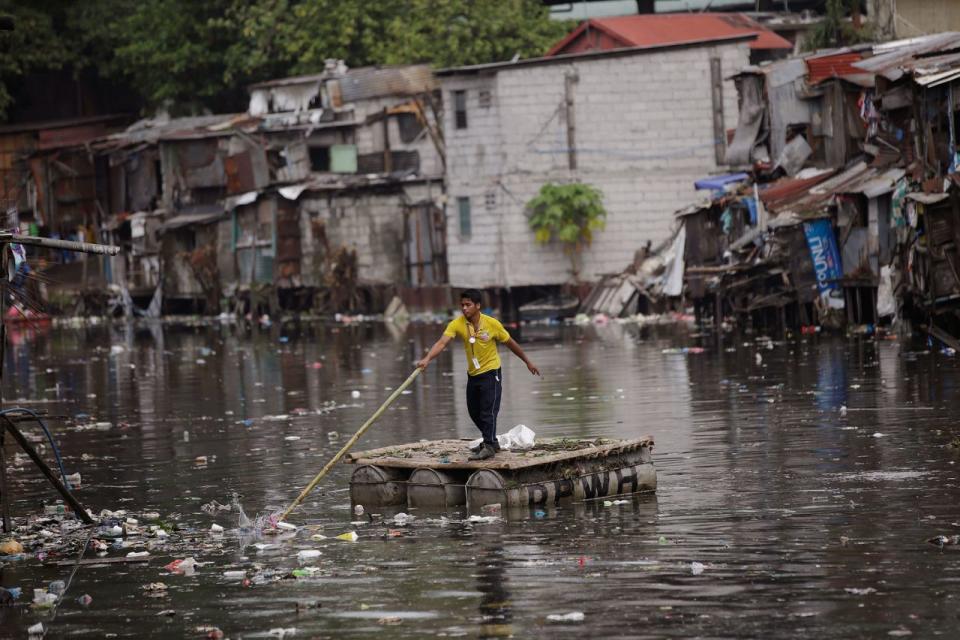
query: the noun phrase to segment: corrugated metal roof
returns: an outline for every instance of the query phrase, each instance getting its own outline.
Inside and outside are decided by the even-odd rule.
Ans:
[[[196,225],[209,224],[217,221],[225,215],[225,209],[220,205],[200,205],[191,208],[187,211],[174,216],[165,220],[160,227],[160,231],[167,231],[172,230],[190,225]]]
[[[760,50],[793,50],[792,43],[745,15],[733,13],[690,13],[686,14],[652,14],[588,19],[570,34],[552,47],[546,55],[551,56],[562,54],[589,29],[597,29],[620,41],[622,47],[651,46],[674,44],[685,42],[727,38],[739,35],[756,35],[755,39],[750,43],[750,48]]]
[[[697,40],[647,46],[628,47],[617,49],[558,54],[550,56],[492,63],[488,63],[440,69],[434,73],[438,76],[446,76],[488,73],[493,73],[514,68],[521,68],[540,65],[561,64],[573,61],[585,61],[610,57],[619,57],[637,55],[709,45],[724,44],[730,44],[755,39],[753,34],[746,33],[725,37],[713,37]]]
[[[814,217],[822,214],[828,204],[839,194],[862,194],[870,198],[894,191],[895,182],[905,175],[904,169],[885,167],[881,168],[869,166],[866,162],[861,161],[854,164],[839,173],[828,172],[806,180],[788,179],[779,181],[772,186],[760,192],[761,199],[770,211],[777,216],[794,216],[800,219]]]
[[[90,116],[43,121],[9,124],[0,126],[0,135],[6,134],[56,129],[98,123],[102,123],[115,122],[130,118],[130,116],[125,114],[110,114],[112,115]]]
[[[777,208],[782,204],[808,193],[811,188],[833,176],[835,172],[829,171],[807,179],[795,178],[782,178],[759,192],[760,198],[768,208]]]
[[[358,100],[389,96],[411,96],[430,92],[437,88],[437,83],[431,68],[426,65],[412,65],[399,67],[371,67],[352,69],[339,80],[342,98],[347,103]]]
[[[857,68],[874,74],[881,75],[892,81],[896,81],[909,71],[920,66],[921,60],[929,65],[931,54],[960,50],[960,32],[946,32],[913,39],[888,43],[874,48],[877,55],[852,64]]]
[[[863,59],[862,54],[855,52],[842,53],[808,57],[806,61],[808,70],[807,79],[810,84],[816,84],[829,78],[863,74],[863,70],[853,66],[854,63]]]
[[[123,131],[101,138],[92,146],[99,151],[122,148],[144,144],[153,144],[162,139],[209,137],[226,134],[235,126],[252,125],[260,123],[260,119],[243,114],[224,114],[175,118],[150,118],[141,120],[131,125]]]
[[[394,95],[416,95],[432,91],[438,87],[431,68],[427,65],[403,65],[405,66],[361,67],[348,70],[345,74],[337,72],[328,72],[271,80],[250,85],[247,90],[270,89],[301,85],[316,84],[330,80],[337,80],[341,86],[342,97],[345,102]]]

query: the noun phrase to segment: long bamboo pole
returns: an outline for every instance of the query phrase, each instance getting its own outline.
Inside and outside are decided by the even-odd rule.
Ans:
[[[322,469],[280,516],[277,522],[285,520],[288,516],[306,497],[316,486],[325,475],[331,470],[359,439],[363,434],[385,411],[417,377],[421,373],[421,368],[416,368],[409,376],[386,400],[377,410],[344,445],[340,450]]]

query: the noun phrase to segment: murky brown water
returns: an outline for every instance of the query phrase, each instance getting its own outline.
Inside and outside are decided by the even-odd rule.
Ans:
[[[151,564],[80,568],[54,618],[28,609],[0,609],[0,636],[23,637],[28,626],[43,620],[51,637],[204,637],[196,628],[213,624],[230,637],[266,637],[272,628],[297,628],[296,637],[545,637],[862,638],[957,634],[960,573],[958,547],[937,548],[924,542],[933,535],[960,533],[960,487],[954,451],[944,447],[958,427],[960,372],[956,359],[893,342],[814,338],[759,348],[741,338],[699,354],[665,354],[661,350],[693,341],[651,334],[634,326],[530,328],[518,335],[546,378],[534,380],[512,356],[506,365],[501,431],[522,422],[542,436],[655,436],[659,492],[626,505],[578,504],[496,524],[472,525],[424,514],[395,539],[383,524],[352,524],[348,488],[350,466],[337,469],[292,520],[321,525],[326,536],[357,530],[359,542],[311,541],[307,531],[290,540],[249,540],[228,531],[220,544],[205,533],[214,521],[230,528],[235,517],[203,513],[200,505],[239,493],[248,513],[285,506],[410,370],[441,330],[439,325],[397,328],[365,323],[357,326],[286,326],[252,337],[229,327],[105,327],[14,336],[16,344],[7,352],[5,398],[61,399],[41,407],[55,414],[90,414],[115,425],[107,431],[77,430],[75,424],[55,424],[68,472],[83,472],[79,497],[92,509],[154,510],[197,531],[193,541],[154,549]],[[475,436],[461,399],[466,378],[460,350],[443,355],[365,438],[361,449],[431,438]],[[70,569],[27,560],[0,568],[0,585],[22,587],[28,602],[33,588],[67,577]],[[297,568],[297,550],[321,549],[317,576],[244,586],[223,572],[244,569],[261,576]],[[35,511],[54,495],[34,470],[12,472],[16,516]],[[168,576],[161,566],[185,554],[210,563],[192,576]],[[583,611],[582,623],[550,624],[546,615]],[[161,580],[169,586],[166,597],[148,598],[141,586]],[[267,420],[301,408],[312,415]],[[87,609],[75,602],[82,593],[94,598]],[[249,542],[277,543],[260,553]]]

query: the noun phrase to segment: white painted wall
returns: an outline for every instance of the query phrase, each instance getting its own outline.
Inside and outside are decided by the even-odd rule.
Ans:
[[[448,161],[447,183],[448,259],[452,286],[496,287],[562,283],[570,280],[570,262],[559,245],[537,246],[527,224],[524,207],[544,182],[577,179],[603,190],[608,214],[607,229],[597,234],[593,246],[583,255],[582,279],[594,279],[601,274],[621,271],[648,239],[656,243],[669,237],[674,211],[697,199],[693,184],[696,179],[726,170],[715,163],[710,73],[710,57],[720,57],[725,78],[748,64],[749,50],[745,42],[614,56],[585,57],[557,63],[501,68],[479,75],[466,73],[441,77]],[[578,169],[574,174],[568,170],[564,98],[564,74],[575,71],[579,77],[574,90]],[[732,81],[723,82],[725,129],[737,126],[737,95]],[[459,130],[454,127],[453,90],[467,90],[468,127]],[[471,198],[472,233],[466,238],[459,234],[458,197]],[[491,91],[491,106],[480,108],[480,90]],[[487,208],[487,193],[496,194],[492,207]]]

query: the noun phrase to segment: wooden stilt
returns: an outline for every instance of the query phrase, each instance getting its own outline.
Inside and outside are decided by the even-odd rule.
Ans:
[[[2,512],[2,520],[3,532],[8,533],[12,532],[12,528],[10,518],[10,508],[7,481],[6,464],[4,448],[5,438],[5,431],[0,428],[0,512]]]

